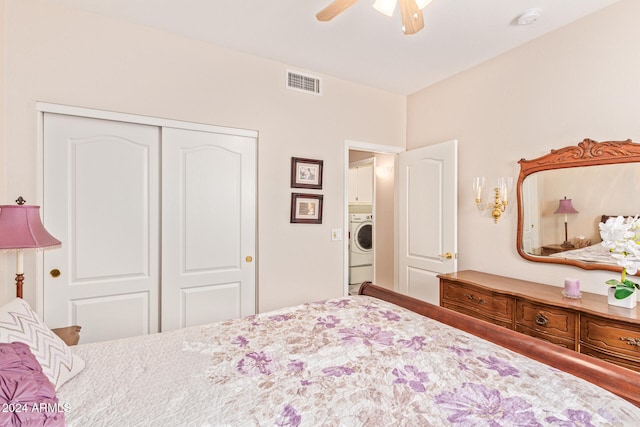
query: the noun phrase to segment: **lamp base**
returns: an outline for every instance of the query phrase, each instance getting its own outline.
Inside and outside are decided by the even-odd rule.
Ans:
[[[566,215],[565,216],[564,228],[565,232],[565,240],[561,245],[562,248],[574,248],[574,245],[569,241],[568,240],[567,222]]]
[[[21,298],[23,298],[23,288],[24,274],[16,274],[16,280],[15,278],[16,284],[16,297]]]

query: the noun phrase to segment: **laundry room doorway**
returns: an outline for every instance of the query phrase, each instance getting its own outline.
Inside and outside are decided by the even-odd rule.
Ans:
[[[396,153],[392,147],[363,147],[350,145],[348,151],[348,179],[346,203],[345,209],[347,214],[346,253],[345,265],[348,270],[345,275],[348,279],[348,293],[355,294],[363,281],[370,281],[393,290],[395,283],[395,262],[394,171]]]
[[[344,155],[344,227],[348,232],[350,225],[349,198],[348,193],[350,164],[373,157],[374,183],[372,206],[372,246],[374,254],[373,271],[373,282],[377,285],[435,304],[439,304],[439,274],[457,272],[457,139],[406,151],[402,148],[346,140]],[[344,294],[349,293],[349,239],[344,239]],[[358,285],[353,284],[351,290],[357,289]]]

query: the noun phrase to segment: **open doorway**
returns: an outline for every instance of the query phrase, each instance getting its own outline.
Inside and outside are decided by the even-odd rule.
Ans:
[[[373,243],[373,232],[376,218],[373,214],[376,184],[374,174],[376,159],[374,153],[363,151],[349,150],[348,203],[349,222],[348,235],[349,293],[356,294],[361,283],[368,281],[374,282],[375,253]]]
[[[374,272],[374,283],[435,304],[439,303],[438,274],[456,272],[457,266],[457,139],[406,151],[402,148],[349,141],[345,141],[344,162],[344,222],[346,231],[349,226],[348,186],[349,151],[365,151],[376,158],[374,174],[376,186],[373,208],[375,223],[373,228]],[[384,243],[380,232],[382,212],[386,208],[392,212],[391,240],[393,244]],[[378,174],[385,175],[389,170],[380,166],[379,153],[393,156],[393,181],[383,181]],[[348,239],[344,239],[344,294],[349,292]],[[382,184],[386,182],[389,187],[387,201],[383,202],[380,197]],[[387,257],[382,254],[383,249],[389,251],[392,246],[394,255]],[[383,259],[393,264],[393,268],[385,266]],[[387,276],[392,276],[392,280],[387,281]]]
[[[395,247],[396,249],[395,186],[395,170],[396,154],[405,150],[395,147],[379,146],[365,143],[347,142],[345,153],[345,230],[347,230],[345,242],[345,292],[356,293],[362,281],[371,281],[378,285],[395,290],[397,283]],[[366,251],[367,243],[371,249]]]

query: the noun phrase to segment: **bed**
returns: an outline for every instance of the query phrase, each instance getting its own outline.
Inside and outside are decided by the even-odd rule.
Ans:
[[[611,256],[611,252],[607,248],[603,246],[601,241],[584,247],[568,250],[548,255],[549,257],[558,258],[583,262],[588,264],[591,263],[617,265],[615,261]],[[604,223],[609,219],[618,217],[615,215],[601,215],[599,224]],[[627,216],[624,218],[631,219],[635,218],[635,216]],[[597,233],[600,233],[598,225]]]
[[[85,366],[57,388],[56,399],[69,426],[129,425],[214,426],[308,426],[525,425],[635,425],[640,418],[640,373],[580,354],[364,282],[357,295],[295,306],[239,319],[139,337],[70,347],[74,357]]]
[[[613,259],[609,250],[603,246],[601,242],[581,248],[573,249],[560,252],[549,255],[551,257],[575,260],[587,263],[612,264],[616,264]]]

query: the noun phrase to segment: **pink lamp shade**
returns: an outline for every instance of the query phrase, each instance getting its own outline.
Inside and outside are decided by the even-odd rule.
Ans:
[[[61,242],[51,235],[44,227],[41,221],[39,211],[40,206],[14,205],[0,205],[0,250],[34,249],[61,245]]]
[[[565,197],[564,199],[560,199],[559,201],[559,205],[557,209],[554,213],[555,214],[577,214],[578,212],[572,205],[572,199],[568,199]]]
[[[21,196],[16,201],[19,205],[0,205],[0,250],[16,250],[16,296],[21,299],[23,295],[24,271],[24,250],[36,250],[40,248],[47,248],[61,245],[61,242],[48,233],[41,221],[39,213],[39,206],[28,206],[24,205],[25,201]]]

